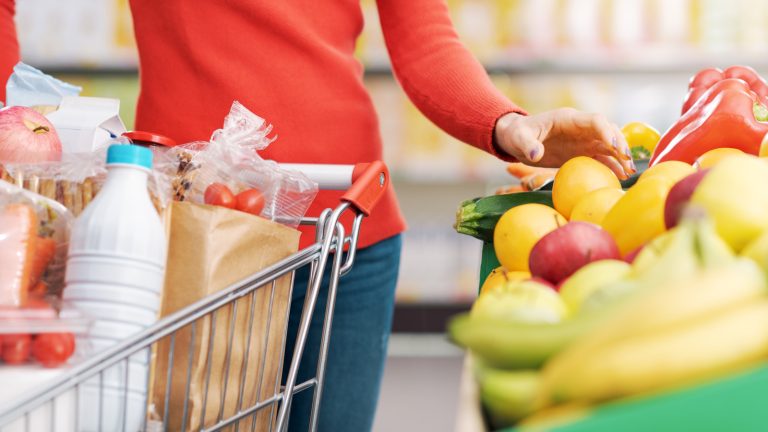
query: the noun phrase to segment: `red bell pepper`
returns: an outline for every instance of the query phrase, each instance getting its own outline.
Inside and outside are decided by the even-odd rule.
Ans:
[[[754,155],[758,154],[761,142],[768,132],[768,108],[760,101],[764,100],[751,90],[748,83],[740,79],[731,78],[716,82],[708,89],[701,96],[661,138],[650,161],[650,166],[666,160],[677,160],[692,163],[702,154],[713,149],[723,147],[735,148]]]
[[[743,80],[748,84],[750,89],[760,97],[763,104],[768,106],[768,84],[753,68],[746,66],[731,66],[723,71],[717,68],[709,68],[701,70],[695,75],[691,79],[688,86],[688,92],[684,101],[681,114],[685,114],[701,96],[705,92],[716,83],[725,79],[735,78]]]

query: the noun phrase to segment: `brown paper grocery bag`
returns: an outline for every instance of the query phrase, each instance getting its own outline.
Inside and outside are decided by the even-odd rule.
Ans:
[[[268,284],[204,317],[176,332],[175,341],[168,336],[159,342],[154,358],[151,399],[154,411],[162,418],[168,400],[168,431],[193,430],[210,426],[273,395],[279,388],[291,287],[290,274]],[[174,202],[172,206],[168,265],[160,315],[166,316],[196,301],[231,285],[288,256],[297,251],[300,232],[256,216],[220,207],[199,205],[186,202]],[[275,405],[239,423],[241,429],[267,431],[277,410]],[[173,345],[173,358],[169,357]]]

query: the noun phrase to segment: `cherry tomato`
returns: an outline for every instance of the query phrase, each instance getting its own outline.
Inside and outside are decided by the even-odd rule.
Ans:
[[[12,364],[21,364],[27,362],[30,356],[32,341],[30,334],[8,334],[3,336],[2,345],[2,358],[5,363]]]
[[[226,185],[219,183],[211,183],[206,189],[204,193],[204,203],[206,204],[220,206],[228,208],[235,208],[235,204],[236,202],[235,197],[231,190]]]
[[[236,209],[248,213],[255,215],[260,215],[264,207],[265,203],[264,197],[260,191],[256,189],[248,189],[236,195]]]
[[[44,333],[36,336],[32,346],[32,354],[37,361],[46,367],[55,367],[64,363],[71,356],[74,351],[74,336],[70,333]]]

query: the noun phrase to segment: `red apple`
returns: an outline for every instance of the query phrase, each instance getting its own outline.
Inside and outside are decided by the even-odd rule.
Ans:
[[[704,169],[691,174],[677,182],[670,190],[665,201],[664,216],[665,224],[668,229],[676,226],[680,219],[687,204],[701,180],[704,178],[710,169]]]
[[[557,291],[557,287],[549,281],[539,277],[532,277],[530,278],[526,280],[528,280],[548,287],[555,291]]]
[[[597,225],[587,222],[575,221],[566,224],[549,233],[540,239],[532,248],[529,259],[529,265],[532,276],[544,279],[555,285],[565,279],[585,265],[591,262],[606,259],[620,259],[620,253],[616,243],[610,234]]]
[[[0,162],[13,163],[30,163],[60,160],[62,149],[60,140],[52,124],[41,114],[30,108],[17,106],[0,109]]]

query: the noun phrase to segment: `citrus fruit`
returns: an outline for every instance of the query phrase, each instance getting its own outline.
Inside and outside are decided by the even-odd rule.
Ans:
[[[688,163],[680,161],[665,161],[655,165],[642,173],[637,182],[656,176],[661,176],[675,182],[695,172],[697,170]]]
[[[589,157],[580,156],[569,160],[558,170],[554,180],[552,195],[555,209],[565,217],[569,218],[573,208],[582,197],[591,191],[607,187],[621,188],[619,180],[611,170],[601,163]]]
[[[513,207],[502,215],[494,230],[494,250],[499,261],[508,271],[529,271],[528,261],[531,249],[540,238],[568,222],[555,209],[541,204],[532,203]]]
[[[644,122],[630,122],[623,126],[621,131],[631,151],[634,159],[649,159],[660,139],[660,134],[656,129]]]
[[[608,212],[613,206],[624,194],[624,190],[611,187],[607,187],[592,191],[583,196],[577,203],[572,210],[570,220],[573,221],[582,221],[594,223],[600,225]]]
[[[724,147],[710,150],[706,152],[697,158],[693,165],[697,169],[701,170],[702,169],[710,168],[718,164],[722,160],[727,157],[735,155],[744,155],[745,153],[738,149]]]
[[[529,279],[532,275],[528,272],[524,271],[507,271],[502,265],[493,270],[488,276],[480,288],[480,296],[488,292],[499,288],[509,281]]]
[[[665,231],[664,210],[667,194],[674,183],[664,177],[656,176],[636,184],[621,197],[605,217],[602,223],[603,228],[613,236],[623,256],[649,241]]]

